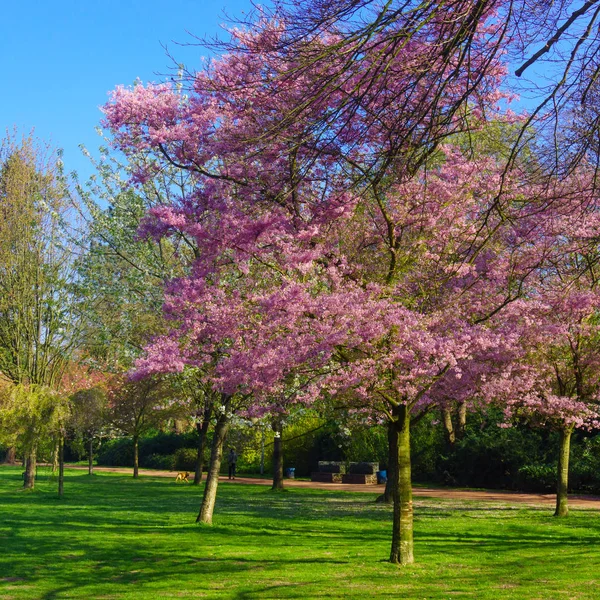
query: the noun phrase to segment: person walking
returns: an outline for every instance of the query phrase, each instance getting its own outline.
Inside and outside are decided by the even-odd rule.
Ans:
[[[228,456],[229,472],[229,479],[235,479],[236,471],[237,455],[232,447],[230,448]]]

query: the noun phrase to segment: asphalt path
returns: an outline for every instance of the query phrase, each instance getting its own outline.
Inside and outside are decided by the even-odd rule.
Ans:
[[[555,504],[555,494],[530,494],[514,492],[491,490],[478,490],[447,488],[435,488],[415,486],[412,493],[415,498],[439,498],[451,500],[468,500],[513,503],[521,503],[533,505],[550,505]],[[384,489],[384,484],[348,484],[315,482],[292,479],[285,479],[285,486],[289,488],[302,488],[337,491],[359,492],[377,494],[381,494]],[[600,509],[600,496],[569,495],[569,506],[573,507],[593,509]],[[248,484],[270,486],[273,480],[264,478],[240,477],[230,480],[225,476],[221,476],[219,480],[240,485]],[[168,471],[144,469],[139,469],[140,476],[164,477],[175,479],[177,475],[177,471]],[[94,471],[126,474],[131,475],[132,468],[106,467],[94,467]],[[87,470],[87,466],[73,465],[66,465],[67,469]]]

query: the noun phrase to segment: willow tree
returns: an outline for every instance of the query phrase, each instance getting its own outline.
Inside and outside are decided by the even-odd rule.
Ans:
[[[77,343],[78,321],[69,287],[72,276],[72,259],[66,234],[69,200],[58,153],[42,146],[29,136],[19,141],[9,135],[0,146],[0,374],[19,391],[14,398],[27,405],[34,397],[55,398],[53,391],[58,388],[66,366]],[[13,408],[21,418],[18,437],[26,462],[25,487],[33,488],[38,441],[38,421],[30,411]],[[25,402],[28,392],[32,397]]]

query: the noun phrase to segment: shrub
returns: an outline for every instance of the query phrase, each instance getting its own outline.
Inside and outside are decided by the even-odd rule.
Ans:
[[[175,470],[182,471],[189,471],[191,472],[195,470],[197,455],[197,450],[190,448],[181,448],[173,455],[174,459]]]
[[[519,468],[516,484],[517,488],[525,491],[538,492],[551,492],[556,488],[557,470],[556,465],[542,464],[544,465],[526,465]]]
[[[187,457],[194,454],[194,466],[198,438],[195,432],[180,434],[169,432],[156,432],[140,439],[139,446],[139,462],[141,467],[171,470],[176,469],[189,470],[188,466],[177,467],[178,461],[182,464],[189,465],[189,460],[178,457],[180,452]],[[107,441],[99,450],[96,457],[99,465],[112,466],[131,466],[133,462],[133,444],[131,438],[118,438]]]
[[[174,454],[167,455],[159,454],[153,454],[145,459],[143,467],[148,468],[164,470],[178,470],[178,467],[176,465],[176,455]]]
[[[133,441],[129,438],[118,438],[107,441],[99,450],[96,457],[98,465],[111,466],[131,466],[133,463]]]

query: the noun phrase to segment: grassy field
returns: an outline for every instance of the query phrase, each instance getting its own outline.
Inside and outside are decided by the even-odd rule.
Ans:
[[[416,500],[416,565],[402,569],[384,562],[389,552],[391,508],[374,504],[372,495],[298,489],[276,494],[261,486],[221,484],[213,527],[195,525],[201,490],[166,479],[144,478],[137,481],[123,475],[68,473],[63,501],[56,497],[55,486],[42,471],[34,493],[20,491],[20,469],[0,467],[0,599],[109,598],[373,598],[433,599],[462,598],[491,599],[600,599],[600,516],[597,511],[573,510],[568,520],[553,519],[551,507],[537,510],[520,506],[420,499]]]

